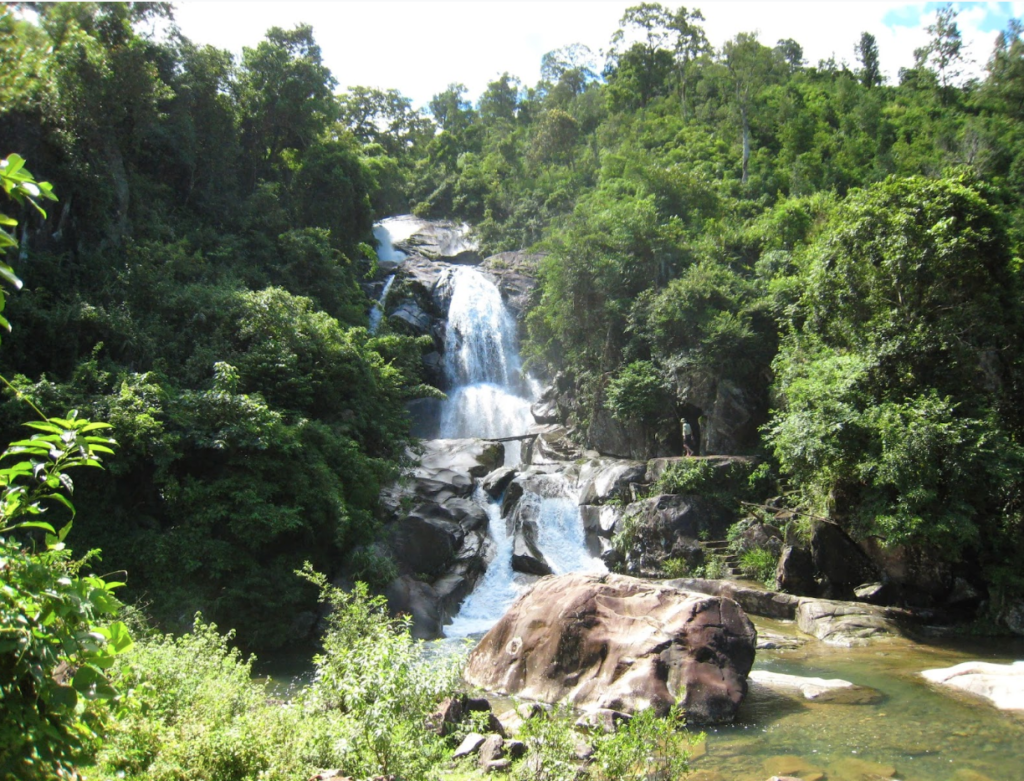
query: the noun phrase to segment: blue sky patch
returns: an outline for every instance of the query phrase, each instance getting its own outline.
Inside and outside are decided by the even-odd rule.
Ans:
[[[916,28],[933,22],[937,11],[948,3],[929,2],[922,4],[907,5],[890,9],[884,16],[882,20],[887,27],[894,28],[899,27]],[[978,28],[981,32],[996,32],[1006,29],[1008,22],[1013,16],[1013,5],[1009,2],[991,2],[982,4],[966,2],[952,3],[959,12],[982,5],[985,9],[985,15]]]
[[[887,11],[882,20],[887,27],[907,27],[916,28],[920,24],[924,14],[923,7],[919,5],[910,5],[891,9]]]

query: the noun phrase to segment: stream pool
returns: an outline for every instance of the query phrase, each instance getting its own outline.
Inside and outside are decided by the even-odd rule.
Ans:
[[[889,777],[905,781],[1021,781],[1024,777],[1024,715],[1002,712],[971,696],[937,690],[918,675],[919,671],[975,660],[1005,663],[1024,658],[1024,641],[980,639],[972,640],[929,640],[926,645],[900,641],[851,649],[830,647],[814,641],[792,650],[758,650],[754,668],[795,675],[843,679],[876,689],[882,696],[867,704],[818,703],[802,699],[798,693],[783,695],[760,690],[744,700],[734,725],[709,729],[706,743],[694,752],[692,781],[763,781],[775,774],[791,774],[807,781],[875,781]],[[759,632],[796,635],[795,628],[787,623],[755,619]]]

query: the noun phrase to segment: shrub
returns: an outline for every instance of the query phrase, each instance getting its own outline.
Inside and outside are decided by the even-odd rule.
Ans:
[[[30,439],[13,442],[0,457],[0,646],[0,778],[40,779],[74,775],[76,765],[91,752],[94,742],[102,735],[107,706],[118,697],[105,672],[117,655],[131,646],[132,640],[124,624],[112,620],[121,605],[111,593],[121,584],[83,573],[86,563],[100,553],[94,550],[76,561],[64,544],[72,525],[70,521],[59,530],[38,518],[58,504],[75,512],[65,494],[74,485],[65,470],[81,466],[99,466],[100,453],[111,453],[112,440],[95,434],[109,425],[79,420],[74,412],[65,419],[54,418],[26,424],[38,431]]]
[[[658,717],[652,707],[637,711],[628,722],[621,724],[615,733],[607,736],[598,743],[594,764],[596,778],[609,781],[657,781],[681,778],[689,772],[690,747],[704,739],[704,735],[689,736],[678,730],[682,718],[676,705],[664,718]]]
[[[741,553],[740,564],[742,571],[748,576],[770,588],[774,586],[775,576],[777,565],[777,556],[770,551],[763,548],[755,548]]]
[[[305,755],[320,767],[343,768],[343,774],[355,776],[393,775],[403,778],[432,778],[446,751],[443,740],[425,727],[426,718],[441,699],[454,693],[459,677],[461,654],[442,659],[428,659],[411,636],[409,618],[390,619],[384,597],[368,596],[366,584],[358,583],[351,594],[329,585],[324,577],[307,567],[302,574],[321,589],[321,597],[331,605],[328,630],[322,640],[325,652],[316,658],[315,680],[300,700],[305,712],[319,718],[306,743]]]
[[[607,385],[605,405],[615,419],[621,421],[645,421],[657,416],[660,411],[666,408],[666,394],[663,381],[652,363],[648,361],[636,361],[625,366]]]
[[[176,781],[187,778],[244,781],[266,775],[272,766],[282,764],[280,754],[298,720],[295,708],[268,705],[265,687],[251,681],[252,658],[246,659],[228,645],[234,633],[220,634],[215,624],[205,623],[198,614],[191,632],[180,636],[158,635],[140,640],[130,654],[123,657],[114,669],[114,677],[120,687],[129,693],[119,719],[114,724],[97,760],[104,771],[126,778],[143,777],[150,781]]]
[[[662,570],[667,578],[679,578],[692,577],[690,566],[685,559],[677,558],[671,558],[663,561],[661,565]]]
[[[740,501],[759,501],[770,495],[774,488],[774,479],[769,465],[763,463],[756,466],[749,461],[733,461],[718,463],[702,459],[682,459],[671,464],[656,482],[653,491],[657,494],[692,494],[715,500],[728,507],[734,506]]]
[[[527,754],[514,764],[512,772],[513,781],[574,781],[580,774],[580,762],[576,755],[576,748],[581,736],[576,732],[575,723],[576,717],[570,705],[556,706],[549,712],[537,714],[524,722],[518,736],[527,746]]]

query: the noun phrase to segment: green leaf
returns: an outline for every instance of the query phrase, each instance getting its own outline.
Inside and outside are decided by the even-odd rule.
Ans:
[[[102,429],[113,428],[112,424],[107,423],[103,422],[94,422],[87,425],[81,428],[81,432],[87,432],[95,430]]]
[[[48,532],[52,535],[56,535],[56,532],[50,524],[39,521],[26,521],[16,524],[13,528],[19,529],[30,528],[39,528]]]
[[[5,263],[0,262],[0,280],[6,281],[8,284],[16,290],[20,290],[23,285],[22,281],[17,276],[11,267]]]
[[[112,653],[118,654],[126,651],[131,648],[134,642],[126,626],[123,622],[115,622],[108,627],[109,633],[109,648]]]

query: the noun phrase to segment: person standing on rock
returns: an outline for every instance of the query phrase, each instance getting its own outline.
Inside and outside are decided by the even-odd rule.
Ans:
[[[689,422],[684,417],[680,421],[682,429],[683,443],[684,451],[686,456],[694,456],[694,448],[693,431]]]

